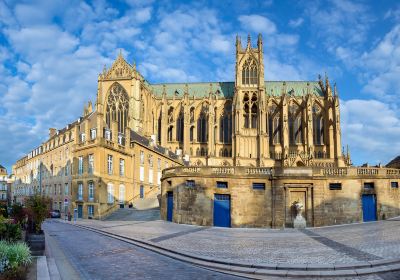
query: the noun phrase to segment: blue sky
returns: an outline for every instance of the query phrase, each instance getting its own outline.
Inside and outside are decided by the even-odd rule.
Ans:
[[[84,103],[95,99],[97,87],[97,76],[102,70],[104,65],[110,66],[121,49],[129,63],[135,62],[139,70],[151,83],[197,81],[234,81],[234,47],[236,34],[240,34],[245,42],[248,33],[254,38],[261,32],[264,40],[265,80],[315,80],[319,74],[327,73],[332,82],[336,82],[341,100],[342,142],[349,145],[354,163],[384,164],[400,153],[400,112],[400,3],[396,1],[352,1],[342,0],[320,1],[150,1],[139,0],[113,1],[18,1],[0,0],[0,163],[8,168],[19,158],[46,140],[49,127],[61,128],[81,116]]]

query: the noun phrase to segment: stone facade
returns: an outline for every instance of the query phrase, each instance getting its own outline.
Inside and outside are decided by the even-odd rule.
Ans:
[[[240,37],[236,38],[236,56],[234,82],[151,84],[138,72],[134,63],[130,64],[119,54],[111,67],[105,68],[98,76],[96,102],[85,104],[82,116],[62,129],[50,129],[49,138],[18,161],[13,167],[15,178],[13,185],[14,200],[21,203],[26,196],[38,193],[50,196],[53,200],[53,207],[65,213],[77,208],[82,217],[101,218],[120,207],[129,205],[142,197],[156,197],[160,192],[160,183],[163,187],[163,202],[167,190],[180,189],[186,175],[177,169],[177,173],[165,173],[161,180],[161,173],[165,168],[188,165],[192,168],[203,168],[201,172],[189,173],[201,187],[185,190],[176,197],[174,221],[201,224],[211,224],[212,203],[214,173],[208,173],[206,166],[213,166],[218,169],[231,168],[233,173],[226,177],[229,187],[223,191],[232,196],[232,226],[271,226],[276,227],[291,223],[291,215],[282,203],[292,203],[294,199],[303,201],[306,206],[304,213],[309,224],[316,225],[322,224],[323,211],[346,212],[346,218],[332,218],[328,224],[359,220],[360,201],[354,196],[362,182],[359,176],[347,178],[342,182],[343,197],[347,197],[347,202],[328,201],[325,190],[329,181],[320,176],[303,177],[301,169],[313,174],[314,170],[326,170],[334,173],[332,179],[339,178],[351,164],[350,155],[342,151],[338,92],[326,76],[315,81],[264,81],[263,41],[259,35],[256,46],[252,46],[250,36],[243,47]],[[297,170],[302,176],[276,177],[275,170]],[[249,178],[255,178],[264,183],[262,191],[249,188]],[[242,175],[239,171],[248,168],[254,173]],[[165,219],[166,206],[162,205],[161,210]],[[384,184],[376,182],[376,191]],[[386,184],[390,178],[379,177]],[[333,192],[340,197],[342,192]],[[391,209],[386,216],[392,215]]]
[[[8,182],[9,178],[8,177],[6,168],[4,168],[1,164],[0,167],[0,204],[8,204]]]
[[[184,85],[179,91],[179,85],[163,86],[159,91],[163,99],[160,121],[163,128],[168,126],[167,141],[163,140],[163,129],[160,133],[162,143],[174,149],[181,149],[190,155],[190,167],[165,169],[162,180],[161,218],[179,223],[206,225],[216,225],[223,215],[226,219],[225,226],[242,227],[291,227],[296,214],[294,206],[297,202],[305,206],[302,213],[309,226],[317,226],[348,223],[392,217],[400,214],[398,189],[399,171],[395,169],[352,168],[349,152],[342,151],[341,138],[339,100],[336,84],[332,89],[328,77],[314,82],[285,82],[264,81],[263,44],[260,35],[256,47],[252,48],[250,36],[244,49],[239,36],[236,41],[236,62],[235,81],[231,83],[209,83],[209,92],[199,104],[195,96],[189,97],[191,91],[201,92],[200,85]],[[207,138],[193,137],[192,128],[201,135],[204,111],[207,117]],[[184,137],[180,137],[180,114],[183,115]],[[226,128],[231,136],[226,143],[224,137]],[[225,117],[230,125],[226,126]],[[174,139],[175,133],[179,139]]]
[[[307,222],[307,226],[320,226],[359,222],[363,221],[363,208],[362,195],[373,195],[376,200],[376,219],[385,219],[400,215],[400,196],[398,186],[400,179],[400,170],[384,168],[358,168],[354,167],[336,168],[289,167],[279,168],[231,167],[176,167],[165,170],[162,180],[162,192],[161,215],[163,219],[167,219],[167,192],[173,193],[173,212],[172,217],[174,222],[209,226],[213,225],[214,198],[216,194],[227,194],[230,198],[230,215],[232,227],[270,227],[275,228],[292,227],[295,214],[293,206],[296,201],[304,204],[303,215]]]

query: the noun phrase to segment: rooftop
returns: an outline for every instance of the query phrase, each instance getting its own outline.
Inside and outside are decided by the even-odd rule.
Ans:
[[[156,96],[161,97],[165,90],[167,97],[182,96],[186,92],[188,92],[190,96],[203,97],[207,97],[211,91],[222,97],[227,98],[233,98],[235,87],[235,82],[202,82],[200,83],[181,83],[153,84],[150,86]],[[317,81],[265,81],[265,91],[268,96],[279,96],[283,93],[296,96],[302,96],[307,94],[308,90],[312,94],[323,96],[322,92]]]

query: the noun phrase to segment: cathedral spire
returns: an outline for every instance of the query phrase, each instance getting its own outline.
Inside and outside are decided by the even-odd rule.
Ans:
[[[236,50],[237,52],[241,50],[241,39],[239,35],[236,35]]]
[[[263,44],[262,40],[262,36],[260,32],[258,35],[257,45],[259,50],[262,50]]]
[[[247,48],[251,48],[251,38],[250,34],[248,34],[247,43]]]

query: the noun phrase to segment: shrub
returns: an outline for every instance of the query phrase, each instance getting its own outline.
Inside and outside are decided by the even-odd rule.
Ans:
[[[47,217],[50,210],[51,201],[50,198],[44,196],[38,195],[28,197],[25,202],[28,216],[30,224],[33,226],[33,229],[35,233],[40,233],[41,231],[41,225],[43,222]]]
[[[15,221],[17,223],[23,226],[25,220],[26,214],[26,212],[24,208],[19,204],[13,204],[12,206],[11,215]]]
[[[28,246],[24,243],[9,243],[4,241],[0,241],[0,272],[5,279],[24,279],[26,275],[27,267],[32,261],[31,253]]]
[[[6,219],[4,217],[0,216],[0,240],[4,240],[8,241],[13,242],[20,240],[22,237],[22,233],[20,225],[18,224],[13,223],[12,220]]]

